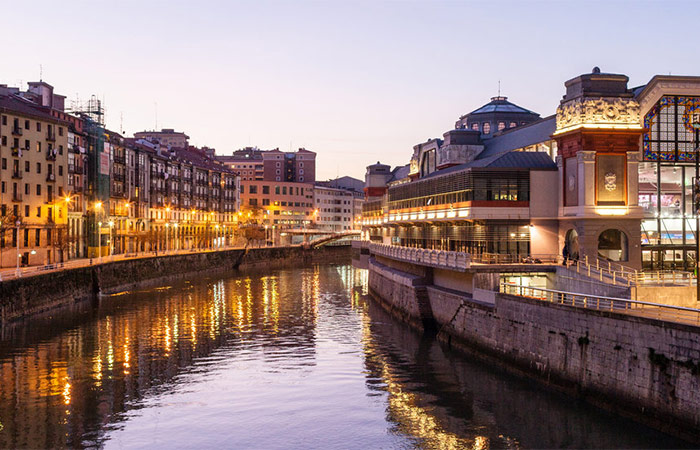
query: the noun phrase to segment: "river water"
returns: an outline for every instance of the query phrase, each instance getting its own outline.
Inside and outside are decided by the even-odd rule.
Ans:
[[[74,309],[4,327],[0,344],[0,448],[47,448],[51,447],[288,449],[295,448],[677,448],[687,444],[510,376],[443,348],[432,337],[419,335],[391,317],[366,296],[366,271],[347,265],[326,265],[200,279],[102,298],[98,305],[77,305]]]

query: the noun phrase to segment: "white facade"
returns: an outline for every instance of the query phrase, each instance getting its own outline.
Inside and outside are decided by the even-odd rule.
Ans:
[[[350,230],[354,228],[355,221],[355,204],[353,192],[347,190],[315,186],[314,189],[314,205],[316,212],[316,216],[315,224],[317,228],[334,232]]]

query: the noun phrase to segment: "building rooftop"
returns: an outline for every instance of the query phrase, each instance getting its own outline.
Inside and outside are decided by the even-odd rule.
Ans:
[[[549,140],[556,129],[556,116],[553,115],[534,122],[514,128],[505,130],[494,137],[484,142],[485,148],[479,155],[477,159],[487,158],[509,151],[525,147]]]
[[[508,101],[506,96],[498,96],[496,97],[492,97],[490,102],[475,110],[466,115],[502,112],[505,113],[515,113],[538,114],[534,112],[526,109]]]

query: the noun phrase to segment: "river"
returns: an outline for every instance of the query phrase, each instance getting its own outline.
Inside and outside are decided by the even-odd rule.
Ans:
[[[95,305],[84,305],[3,327],[0,342],[0,448],[104,447],[109,448],[211,448],[264,449],[316,448],[679,448],[688,444],[506,374],[442,347],[432,336],[422,336],[390,316],[366,295],[366,271],[339,263],[303,268],[253,272],[193,280],[147,290],[104,297]]]

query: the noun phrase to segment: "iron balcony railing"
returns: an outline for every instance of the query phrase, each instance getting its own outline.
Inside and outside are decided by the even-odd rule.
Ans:
[[[667,321],[688,323],[700,326],[700,309],[640,301],[635,300],[562,291],[519,285],[511,283],[500,283],[500,293],[528,298],[580,308],[610,311],[625,313]]]

